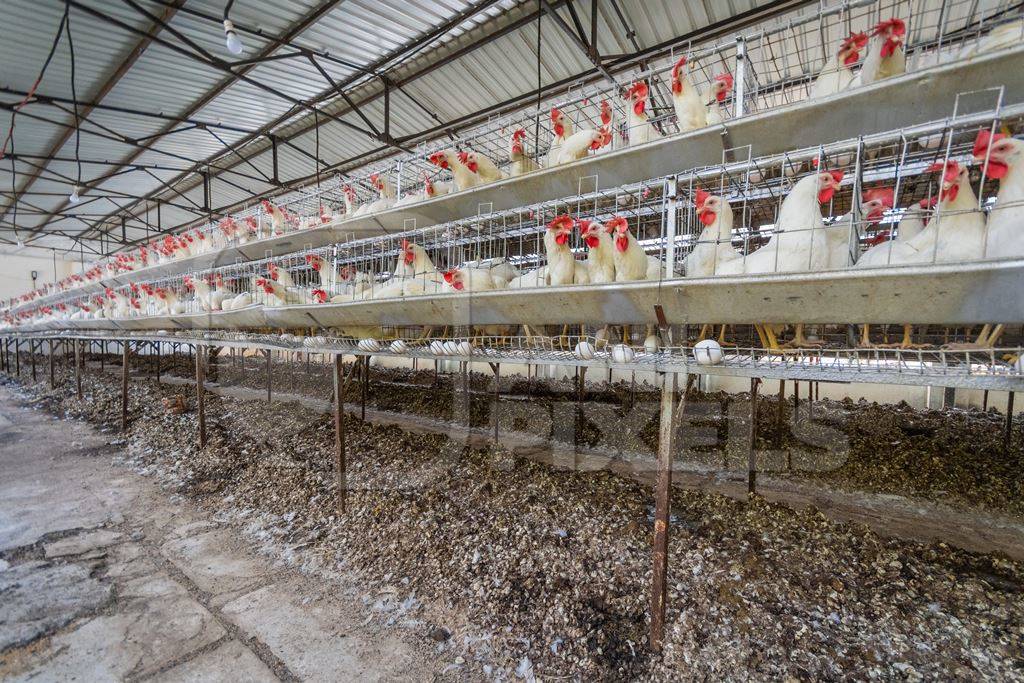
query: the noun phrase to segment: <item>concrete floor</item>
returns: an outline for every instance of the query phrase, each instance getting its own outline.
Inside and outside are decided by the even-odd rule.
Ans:
[[[86,424],[58,420],[20,406],[7,388],[0,387],[0,612],[0,680],[145,680],[168,681],[417,680],[436,678],[441,665],[410,635],[377,626],[358,600],[342,597],[338,586],[278,566],[250,551],[238,529],[217,522],[176,494],[159,490],[152,482],[112,463],[118,447]]]

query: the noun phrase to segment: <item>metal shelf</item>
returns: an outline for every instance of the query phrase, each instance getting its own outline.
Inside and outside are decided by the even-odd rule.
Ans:
[[[618,149],[569,164],[510,178],[461,192],[255,242],[118,275],[98,283],[41,297],[12,308],[14,312],[101,291],[107,286],[119,286],[249,260],[282,255],[359,238],[403,232],[463,218],[534,205],[600,189],[619,186],[726,163],[726,149],[750,148],[750,156],[781,154],[793,149],[848,140],[916,126],[996,108],[999,88],[1004,109],[1024,102],[1024,46],[928,68],[822,99],[805,100],[688,133],[668,136],[647,144]],[[971,97],[957,97],[969,88]]]
[[[653,354],[634,348],[634,359],[624,363],[613,362],[609,351],[597,351],[592,359],[583,360],[561,346],[556,338],[488,337],[475,340],[469,354],[437,354],[432,351],[431,340],[407,342],[407,351],[398,355],[387,348],[373,353],[358,348],[353,339],[284,335],[174,332],[163,334],[60,334],[46,333],[9,335],[13,339],[45,339],[49,338],[191,344],[201,346],[299,352],[468,362],[574,366],[606,370],[687,373],[704,375],[833,382],[876,383],[916,386],[932,386],[1004,391],[1024,391],[1024,376],[1020,369],[999,361],[1004,353],[1022,353],[1020,348],[992,349],[970,351],[875,349],[803,349],[782,353],[756,348],[727,349],[722,362],[716,365],[699,365],[694,360],[692,349],[687,347],[667,347]]]

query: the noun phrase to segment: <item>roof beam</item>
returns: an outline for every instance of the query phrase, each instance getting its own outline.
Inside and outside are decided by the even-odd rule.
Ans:
[[[124,59],[118,60],[118,66],[104,80],[97,92],[89,98],[93,102],[101,102],[132,67],[161,30],[160,24],[155,22],[146,33],[150,34],[140,39]],[[51,157],[57,154],[71,137],[78,126],[66,128],[50,148],[45,156]],[[165,22],[171,20],[186,0],[173,0],[160,15],[161,21]],[[78,119],[86,119],[95,110],[95,105],[91,104],[80,105]],[[38,177],[38,173],[27,178],[19,192],[23,192],[31,187]],[[18,200],[17,195],[10,204],[6,205],[0,215],[0,221],[5,217],[10,209]]]
[[[283,35],[276,39],[271,39],[271,45],[260,52],[261,55],[268,56],[274,52],[282,42],[290,41],[339,4],[343,0],[324,0],[319,6],[290,27]],[[254,69],[257,64],[242,67],[238,72],[222,80],[192,103],[180,116],[184,118],[193,116],[238,80],[240,76]],[[129,165],[147,150],[152,148],[153,142],[149,142],[138,147],[137,151],[130,154],[122,161],[122,165]],[[165,132],[172,130],[178,123],[172,122],[163,128]],[[171,181],[175,183],[180,182],[181,176]],[[196,168],[206,164],[197,164]],[[193,168],[189,172],[182,175],[193,172]]]

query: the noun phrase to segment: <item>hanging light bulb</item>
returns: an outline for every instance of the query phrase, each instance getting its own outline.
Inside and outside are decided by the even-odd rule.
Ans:
[[[233,23],[228,18],[223,21],[224,30],[226,38],[226,47],[232,54],[237,55],[242,54],[244,47],[235,30]]]
[[[73,189],[70,195],[69,194],[69,199],[72,204],[78,204],[81,200],[80,195],[81,187],[76,185]]]

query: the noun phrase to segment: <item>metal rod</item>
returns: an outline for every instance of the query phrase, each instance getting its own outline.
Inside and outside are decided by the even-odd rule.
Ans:
[[[653,551],[653,576],[652,580],[650,642],[653,651],[661,651],[663,643],[667,588],[667,562],[668,528],[670,509],[670,497],[674,443],[676,399],[678,376],[675,372],[663,374],[660,416],[659,441],[655,490],[655,509]],[[680,410],[685,409],[685,394]]]
[[[159,384],[161,380],[161,347],[159,342],[154,342],[155,356],[155,374],[157,383]]]
[[[127,431],[128,416],[129,366],[130,342],[126,340],[122,342],[123,349],[122,356],[122,382],[121,391],[122,395],[121,416],[121,431]]]
[[[1014,392],[1008,392],[1004,438],[1004,449],[1009,449],[1012,439],[1012,430],[1014,403]]]
[[[20,340],[15,339],[15,356],[16,373],[19,379],[21,375],[20,358]]]
[[[265,350],[266,368],[266,389],[267,403],[269,404],[271,401],[271,350]]]
[[[79,401],[81,401],[83,397],[82,386],[82,369],[81,348],[84,342],[77,340],[73,340],[75,356],[76,395]]]
[[[794,380],[794,394],[793,398],[794,412],[794,421],[798,418],[799,408],[799,381]]]
[[[204,390],[205,374],[205,370],[204,353],[202,353],[202,349],[197,347],[195,357],[196,393],[197,391],[197,410],[199,434],[199,442],[200,448],[205,448],[207,441],[205,410],[205,394]]]
[[[369,365],[370,357],[365,355],[362,359],[361,385],[361,393],[360,406],[361,420],[365,422],[366,408],[366,403],[368,394],[369,378]]]
[[[498,444],[499,423],[498,414],[500,395],[499,377],[500,363],[490,363],[494,377],[493,408],[492,410],[494,423],[493,430],[494,445]]]
[[[338,493],[338,513],[344,513],[346,509],[347,473],[346,454],[343,395],[344,387],[342,381],[342,354],[335,354],[333,365],[334,399],[335,453],[335,464]]]
[[[757,406],[758,388],[761,382],[760,378],[751,378],[750,402],[751,402],[749,447],[748,458],[748,495],[752,495],[756,494],[756,479],[757,475],[756,464],[756,444],[757,418]]]
[[[779,390],[777,404],[776,427],[777,442],[781,444],[783,440],[784,410],[785,402],[785,380],[779,379]]]
[[[36,358],[35,341],[30,339],[30,354],[32,377],[33,383],[37,382],[36,362]]]
[[[49,385],[51,390],[55,389],[54,351],[54,342],[52,338],[48,340],[48,363]]]

